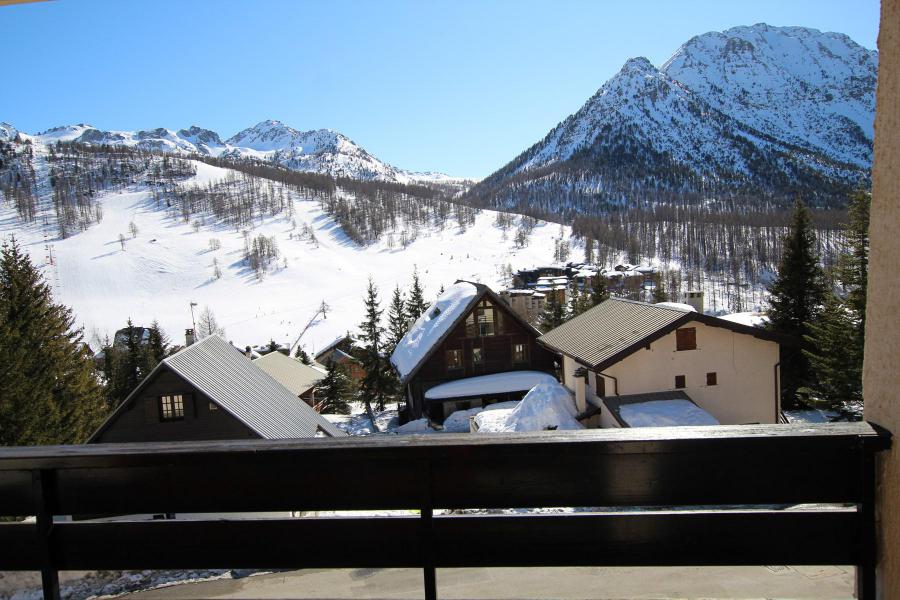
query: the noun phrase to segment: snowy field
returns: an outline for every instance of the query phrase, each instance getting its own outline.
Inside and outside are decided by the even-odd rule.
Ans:
[[[319,317],[303,337],[301,345],[313,353],[347,331],[356,329],[363,316],[363,296],[369,275],[375,279],[385,309],[394,286],[408,287],[416,267],[430,299],[461,278],[501,288],[503,265],[511,265],[513,270],[551,262],[560,225],[540,222],[531,235],[527,248],[516,249],[511,229],[506,235],[495,223],[496,213],[483,210],[463,233],[455,224],[419,231],[417,239],[405,248],[390,248],[385,240],[365,248],[351,241],[315,201],[291,193],[297,226],[294,230],[289,217],[266,218],[249,235],[275,236],[282,257],[261,281],[243,262],[244,239],[240,232],[221,226],[203,226],[196,232],[190,223],[174,220],[157,207],[148,188],[139,186],[101,195],[103,221],[64,240],[48,238],[39,218],[35,224],[23,227],[10,205],[0,204],[0,240],[14,234],[53,285],[57,299],[72,307],[88,341],[100,339],[124,326],[128,318],[143,326],[156,319],[175,343],[183,343],[184,329],[192,326],[190,302],[197,302],[196,313],[208,305],[225,331],[225,338],[240,346],[264,343],[271,339],[284,344],[292,344],[323,301],[331,308],[326,318]],[[206,184],[225,179],[230,170],[196,162],[197,175],[182,185]],[[314,230],[317,244],[299,238],[300,230],[307,224]],[[56,264],[48,266],[46,244],[52,244]],[[129,223],[134,222],[139,232],[133,240],[129,234]],[[220,267],[222,278],[214,279],[214,258]],[[220,249],[210,250],[210,238],[219,239]],[[123,251],[119,241],[120,233],[127,237]]]

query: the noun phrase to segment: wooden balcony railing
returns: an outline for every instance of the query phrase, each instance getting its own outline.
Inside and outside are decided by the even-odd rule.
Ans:
[[[857,566],[859,597],[873,598],[875,557],[874,452],[889,446],[889,435],[866,423],[603,430],[502,435],[448,435],[278,441],[239,441],[0,448],[0,515],[37,515],[36,523],[0,523],[0,570],[41,570],[46,598],[59,598],[57,570],[213,568],[342,568],[417,567],[423,569],[425,597],[436,598],[435,567],[531,566],[847,564]],[[346,510],[355,509],[416,509],[403,517],[104,522],[53,520],[58,515]],[[653,510],[557,514],[434,515],[435,509],[541,507],[657,507]],[[784,510],[781,506],[814,503],[805,510]]]

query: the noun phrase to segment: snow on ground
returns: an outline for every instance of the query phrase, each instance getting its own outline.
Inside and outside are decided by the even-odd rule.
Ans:
[[[73,308],[77,324],[84,325],[87,338],[110,336],[130,318],[138,325],[147,325],[156,318],[175,343],[183,343],[184,330],[192,326],[190,302],[197,302],[195,313],[208,305],[225,331],[225,338],[242,347],[270,340],[291,345],[324,300],[330,308],[326,318],[318,317],[302,339],[302,344],[311,354],[348,330],[354,331],[363,318],[363,296],[369,275],[373,276],[385,308],[395,284],[407,289],[416,267],[430,301],[441,286],[449,288],[458,278],[481,282],[499,289],[503,280],[502,268],[551,261],[560,226],[539,222],[525,248],[516,249],[512,237],[495,225],[496,212],[482,211],[463,233],[456,224],[422,229],[407,247],[389,247],[387,240],[365,247],[354,244],[316,202],[291,193],[295,211],[296,230],[288,217],[267,218],[249,234],[275,236],[282,255],[278,266],[260,281],[243,263],[243,236],[239,231],[207,222],[196,233],[191,224],[169,218],[163,209],[157,208],[151,193],[144,185],[102,194],[103,221],[64,240],[45,238],[45,230],[38,225],[21,225],[11,205],[0,202],[0,240],[14,234],[53,285],[56,299]],[[197,173],[189,185],[224,179],[230,171],[196,162]],[[317,244],[298,237],[305,223],[314,230]],[[46,265],[46,241],[53,243],[56,266]],[[129,222],[139,227],[136,239],[129,238]],[[217,280],[212,276],[216,259],[223,275]],[[221,249],[209,250],[212,238],[220,241]],[[120,247],[119,234],[126,235],[125,250]]]
[[[475,416],[475,421],[478,426],[478,433],[540,431],[552,428],[562,430],[574,430],[584,428],[575,418],[577,411],[570,393],[557,381],[550,383],[542,383],[532,388],[512,410],[482,412]]]
[[[376,432],[373,428],[372,423],[365,411],[362,403],[352,403],[351,408],[351,414],[343,415],[327,414],[323,416],[338,427],[353,436],[371,435]],[[396,404],[388,404],[384,411],[374,413],[377,433],[393,432],[399,425],[399,414]]]
[[[391,362],[398,371],[401,379],[407,376],[419,363],[428,351],[449,329],[461,316],[477,293],[477,288],[470,283],[460,282],[449,286],[436,300],[431,307],[416,320],[398,344],[391,357]]]
[[[675,399],[677,400],[661,400],[621,405],[619,411],[620,416],[630,427],[654,427],[700,425],[718,425],[719,423],[713,416],[695,404],[686,400]]]
[[[783,412],[789,423],[828,423],[837,420],[841,415],[836,411],[824,409],[799,409],[797,410],[787,410]]]
[[[429,389],[425,394],[425,398],[429,400],[471,397],[481,395],[489,395],[530,390],[540,384],[557,384],[556,378],[546,373],[537,371],[513,371],[472,377],[448,382]]]

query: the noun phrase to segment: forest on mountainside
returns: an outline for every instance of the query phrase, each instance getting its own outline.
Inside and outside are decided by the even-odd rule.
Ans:
[[[295,171],[280,165],[247,159],[175,155],[131,148],[65,143],[46,145],[46,152],[36,152],[30,143],[2,142],[0,148],[0,200],[14,207],[23,223],[37,222],[62,239],[103,219],[99,193],[141,183],[151,188],[156,208],[196,227],[217,224],[245,232],[246,246],[245,259],[261,266],[277,257],[277,250],[248,234],[261,219],[280,215],[292,219],[291,193],[317,201],[352,241],[362,245],[384,241],[390,247],[406,247],[426,227],[468,229],[482,206],[470,197],[453,195],[451,188],[346,179]],[[748,288],[757,289],[771,277],[781,255],[781,244],[791,214],[787,206],[774,199],[740,195],[711,199],[699,193],[661,192],[630,204],[606,203],[601,210],[575,214],[571,221],[573,239],[561,240],[567,251],[547,257],[547,262],[572,260],[579,262],[578,249],[590,245],[589,262],[602,266],[624,260],[633,264],[654,260],[673,265],[665,277],[670,296],[677,301],[679,292],[706,284],[723,290],[710,299],[713,309],[746,310]],[[811,211],[819,254],[826,268],[833,264],[844,235],[845,209],[830,204]],[[526,246],[537,217],[563,221],[548,212],[550,198],[518,211],[498,213],[496,223],[517,247]],[[196,171],[193,160],[232,170],[226,177],[200,185],[186,182]],[[295,223],[301,240],[310,234]],[[568,202],[568,198],[556,198],[554,202]]]

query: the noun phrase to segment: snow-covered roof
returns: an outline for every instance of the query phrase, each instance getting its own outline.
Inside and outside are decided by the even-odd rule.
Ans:
[[[695,425],[719,425],[718,420],[709,413],[695,404],[687,394],[680,390],[607,397],[603,398],[603,402],[614,418],[624,427],[686,426]]]
[[[762,313],[756,312],[743,312],[741,313],[735,313],[724,315],[719,318],[732,322],[752,327],[765,327],[769,321],[768,316]]]
[[[690,305],[685,303],[671,302],[660,302],[655,304],[657,306],[664,307],[679,310],[686,312],[694,312],[695,308]]]
[[[623,405],[619,412],[622,420],[632,427],[677,426],[700,425],[719,425],[718,420],[710,414],[692,402],[685,400],[674,399],[676,400],[661,400]]]
[[[457,321],[462,318],[479,295],[479,290],[476,285],[468,282],[457,282],[445,290],[435,301],[426,312],[421,315],[402,338],[391,356],[391,362],[402,380],[407,379],[425,359],[430,349],[438,343],[452,328]]]
[[[433,387],[426,391],[425,400],[439,400],[497,394],[530,390],[537,385],[547,383],[557,383],[556,378],[546,373],[537,371],[513,371],[472,377],[448,382]]]

